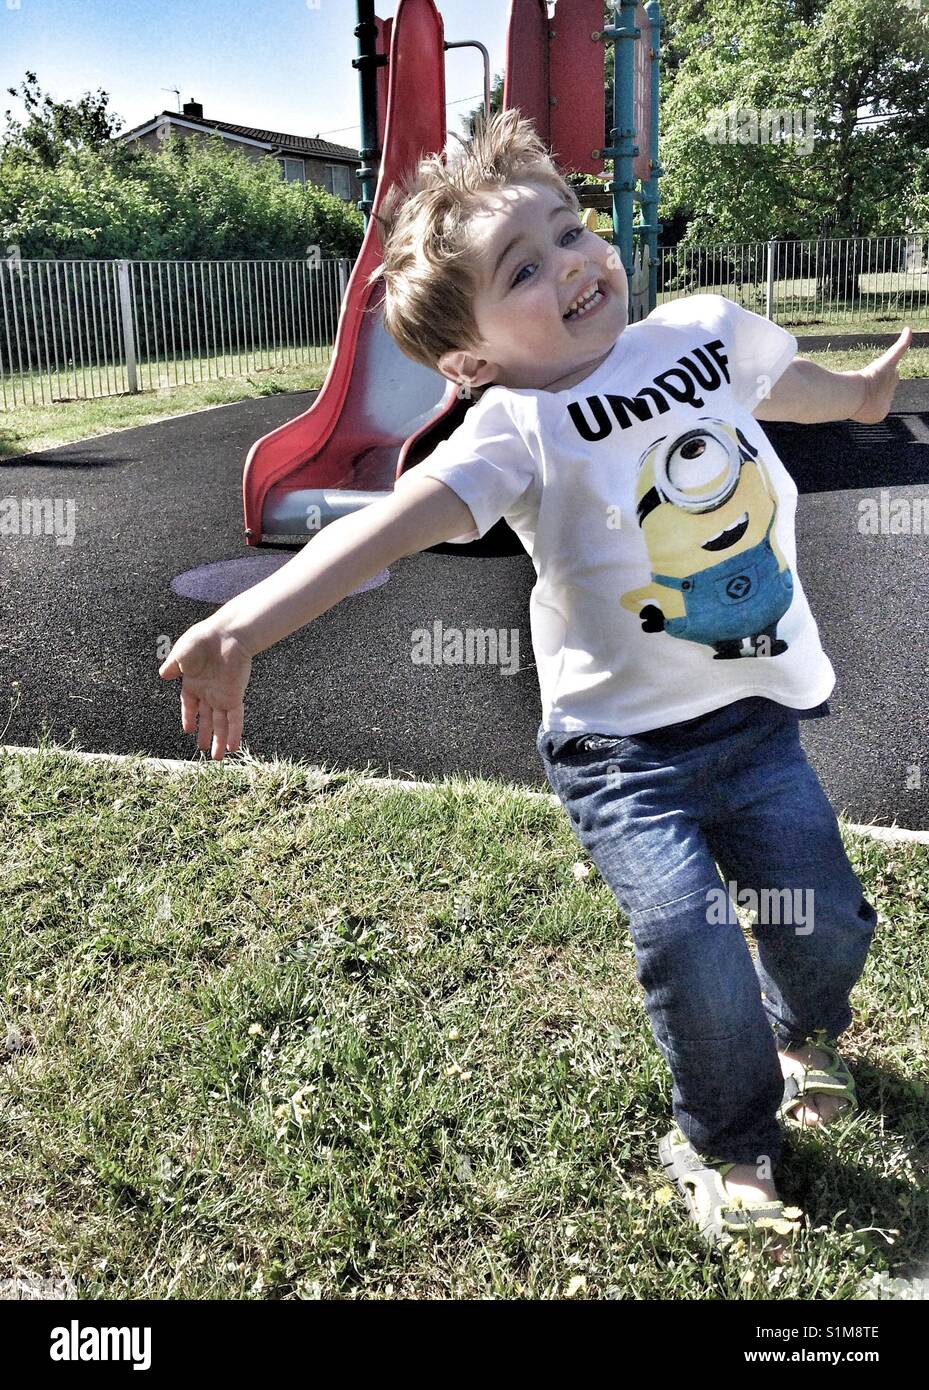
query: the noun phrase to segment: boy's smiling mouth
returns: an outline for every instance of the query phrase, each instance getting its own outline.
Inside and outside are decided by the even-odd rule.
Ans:
[[[564,321],[571,321],[588,316],[606,300],[609,291],[605,281],[598,279],[573,299],[567,310],[562,316]]]

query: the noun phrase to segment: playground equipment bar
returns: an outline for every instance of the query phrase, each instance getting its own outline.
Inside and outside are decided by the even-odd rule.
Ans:
[[[362,196],[358,204],[364,216],[366,229],[373,203],[377,177],[377,167],[381,152],[377,122],[377,68],[388,64],[388,55],[377,53],[377,25],[375,19],[375,0],[357,0],[358,23],[354,31],[359,40],[359,53],[351,65],[359,71],[362,145],[361,151],[362,167],[356,172],[362,187]]]
[[[658,235],[662,224],[657,223],[658,183],[662,170],[658,157],[660,32],[663,27],[658,0],[650,0],[644,7],[649,20],[649,34],[644,36],[635,24],[636,0],[616,0],[613,6],[616,22],[595,36],[614,43],[614,76],[612,144],[599,152],[601,157],[614,160],[614,178],[609,186],[613,196],[613,242],[619,249],[627,275],[631,274],[633,261],[633,204],[638,201],[642,207],[642,220],[635,230],[646,240],[649,250],[649,311],[657,302]],[[636,132],[633,122],[635,69],[634,42],[648,42],[648,60],[651,65],[649,178],[640,194],[636,192],[632,163],[640,148],[633,143]]]

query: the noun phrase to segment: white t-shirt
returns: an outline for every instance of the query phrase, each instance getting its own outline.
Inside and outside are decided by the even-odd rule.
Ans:
[[[544,730],[632,735],[698,716],[745,697],[763,696],[797,709],[810,709],[824,702],[836,682],[796,570],[795,515],[798,490],[751,411],[787,367],[798,349],[793,334],[717,294],[700,294],[668,302],[624,331],[603,363],[589,377],[562,392],[492,386],[469,408],[460,427],[414,470],[446,482],[469,507],[477,529],[454,542],[474,541],[503,517],[531,556],[538,577],[529,602]]]

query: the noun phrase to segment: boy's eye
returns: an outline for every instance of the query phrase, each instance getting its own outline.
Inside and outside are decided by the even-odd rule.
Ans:
[[[563,242],[565,237],[569,236],[576,237],[585,229],[580,225],[570,228],[564,233],[561,239]],[[531,263],[527,263],[527,265],[522,267],[512,282],[511,288],[522,282],[519,278]]]

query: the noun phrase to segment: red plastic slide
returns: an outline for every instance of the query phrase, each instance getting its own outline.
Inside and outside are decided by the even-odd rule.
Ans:
[[[246,538],[249,545],[303,541],[321,525],[390,493],[398,476],[424,458],[459,425],[470,402],[458,398],[455,383],[404,356],[386,332],[380,311],[384,285],[366,286],[368,276],[382,260],[379,230],[372,214],[345,292],[330,369],[318,396],[308,410],[259,439],[249,451],[242,480]],[[510,0],[503,105],[516,106],[533,121],[563,170],[602,168],[591,155],[603,142],[603,46],[589,37],[602,24],[602,0],[558,0],[555,24],[550,22],[544,0]],[[378,22],[378,51],[389,51],[389,65],[378,69],[378,103],[383,147],[372,213],[377,213],[390,186],[425,154],[443,150],[446,143],[444,25],[433,0],[399,0],[395,19]],[[457,545],[454,553],[466,553],[473,547]],[[477,554],[486,548],[474,541]]]

